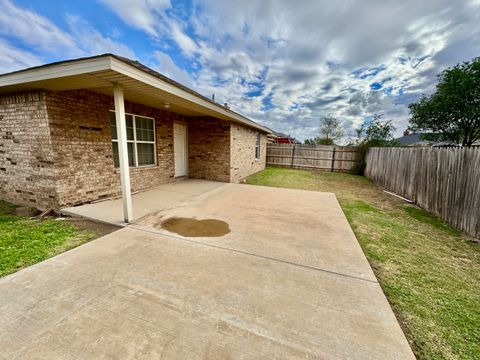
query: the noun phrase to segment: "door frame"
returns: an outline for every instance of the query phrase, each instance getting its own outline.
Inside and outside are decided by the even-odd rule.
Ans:
[[[189,138],[188,129],[188,123],[184,121],[179,120],[175,120],[173,123],[173,136],[174,158],[174,178],[178,178],[187,177],[189,176],[189,167],[188,148],[188,136]],[[175,168],[175,148],[176,150],[175,141],[175,124],[182,125],[185,127],[185,139],[184,143],[185,163],[185,175],[176,176],[175,173],[176,169]]]

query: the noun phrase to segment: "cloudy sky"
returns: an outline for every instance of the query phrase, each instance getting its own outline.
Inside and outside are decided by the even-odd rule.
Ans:
[[[319,119],[330,113],[342,121],[348,133],[375,113],[384,114],[384,118],[393,120],[400,134],[406,128],[408,120],[408,104],[424,93],[430,93],[434,87],[437,73],[448,66],[480,56],[480,0],[294,0],[290,1],[246,0],[116,0],[78,1],[0,0],[0,73],[54,61],[109,52],[133,58],[210,97],[213,93],[217,102],[226,102],[235,110],[273,129],[291,134],[300,139],[316,136]]]

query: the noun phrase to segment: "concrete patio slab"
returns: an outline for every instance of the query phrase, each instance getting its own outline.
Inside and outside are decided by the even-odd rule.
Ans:
[[[137,223],[26,269],[0,279],[0,355],[9,359],[84,359],[101,358],[124,359],[245,359],[261,358],[276,359],[414,359],[413,355],[393,313],[335,199],[331,194],[228,184],[142,219]],[[228,221],[231,232],[223,237],[209,238],[186,238],[160,229],[157,221],[179,215]]]
[[[137,220],[150,213],[154,212],[174,206],[184,201],[224,185],[224,183],[204,180],[192,179],[187,179],[168,184],[162,185],[157,187],[136,193],[132,195],[133,219]],[[116,225],[124,226],[123,217],[123,207],[121,198],[104,200],[99,202],[61,209],[62,214],[70,216],[76,216],[104,222]]]
[[[195,239],[202,242],[243,252],[313,267],[372,281],[376,279],[334,194],[299,190],[248,185],[227,184],[208,193],[191,199],[175,207],[152,213],[134,223],[140,227],[154,229],[162,234],[177,235],[162,229],[162,221],[175,217],[202,219],[212,218],[225,221],[229,225],[231,232],[219,238],[211,237]]]

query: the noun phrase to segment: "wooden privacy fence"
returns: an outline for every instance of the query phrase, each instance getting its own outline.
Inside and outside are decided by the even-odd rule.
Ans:
[[[308,169],[314,169],[339,172],[351,172],[361,155],[354,148],[349,147],[318,145],[284,144],[267,144],[267,148],[266,161],[267,165]]]
[[[438,216],[448,223],[460,229],[477,238],[480,238],[480,148],[370,148],[366,156],[366,166],[365,175],[380,185],[408,199],[428,211]]]

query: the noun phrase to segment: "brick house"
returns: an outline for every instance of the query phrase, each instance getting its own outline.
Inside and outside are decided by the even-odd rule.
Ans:
[[[89,202],[122,194],[125,222],[131,221],[131,192],[146,189],[187,177],[235,183],[265,167],[267,134],[270,130],[135,61],[110,54],[59,62],[6,74],[0,76],[0,198],[15,203],[44,209],[51,208],[55,209]]]

